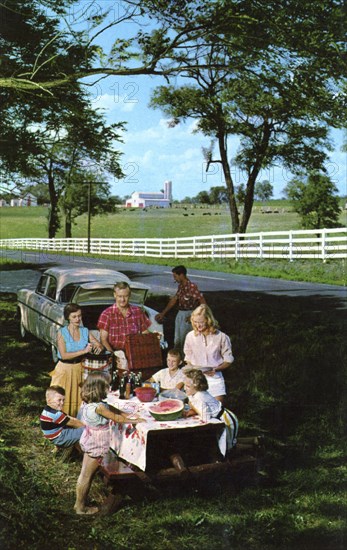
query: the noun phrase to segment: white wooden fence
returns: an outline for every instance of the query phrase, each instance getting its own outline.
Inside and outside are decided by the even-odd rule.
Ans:
[[[190,258],[232,259],[239,260],[248,258],[269,259],[285,259],[290,261],[302,259],[317,259],[325,261],[329,259],[347,258],[347,228],[304,230],[282,231],[239,234],[216,235],[176,238],[142,238],[130,239],[94,238],[90,239],[90,253],[117,256],[148,257],[161,258]],[[0,248],[11,249],[20,249],[56,252],[79,253],[85,254],[88,250],[88,238],[61,238],[50,239],[22,238],[20,239],[6,239],[0,240]]]

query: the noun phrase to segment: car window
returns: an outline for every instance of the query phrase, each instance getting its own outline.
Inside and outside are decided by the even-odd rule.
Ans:
[[[38,284],[36,290],[38,294],[43,294],[44,296],[45,292],[47,283],[48,276],[47,275],[43,275],[40,279]]]
[[[63,303],[70,303],[75,292],[77,286],[74,284],[71,284],[67,285],[61,290],[60,295],[59,301]]]
[[[114,303],[113,287],[108,288],[104,288],[90,289],[79,288],[78,292],[75,298],[78,303],[85,304],[92,303],[96,304],[99,303],[110,304],[110,305]]]
[[[49,277],[48,285],[47,287],[46,296],[52,299],[55,299],[56,297],[56,290],[57,286],[56,279],[53,277]]]
[[[145,302],[146,297],[147,293],[147,289],[142,289],[132,288],[131,291],[130,303],[140,304],[144,304]]]

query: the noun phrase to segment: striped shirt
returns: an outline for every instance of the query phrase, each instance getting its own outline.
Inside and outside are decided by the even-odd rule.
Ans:
[[[52,441],[58,437],[66,426],[70,418],[62,411],[54,409],[47,405],[42,412],[40,416],[40,421],[41,429],[43,433],[44,437]]]

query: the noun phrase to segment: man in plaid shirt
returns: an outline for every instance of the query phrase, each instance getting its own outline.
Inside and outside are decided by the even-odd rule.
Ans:
[[[101,314],[98,321],[97,326],[100,331],[100,336],[101,342],[108,351],[121,350],[125,350],[125,339],[127,334],[147,333],[151,322],[144,311],[138,306],[129,304],[131,289],[127,282],[119,282],[114,287],[115,304],[104,310]]]
[[[175,321],[175,328],[174,347],[180,351],[183,358],[183,348],[186,334],[192,330],[192,326],[190,322],[190,316],[193,310],[201,304],[206,304],[205,298],[198,288],[196,284],[191,282],[187,276],[187,270],[183,264],[172,269],[173,277],[178,284],[178,288],[177,292],[169,301],[167,305],[161,313],[157,314],[155,318],[158,322],[162,323],[166,313],[172,309],[176,304],[178,307],[178,312]]]

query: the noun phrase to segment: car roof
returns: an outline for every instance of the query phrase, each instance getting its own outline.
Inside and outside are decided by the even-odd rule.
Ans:
[[[114,284],[121,281],[125,281],[131,285],[131,280],[124,274],[118,271],[110,269],[80,267],[76,268],[55,267],[47,269],[44,273],[46,275],[50,275],[56,278],[57,282],[57,292],[60,292],[62,288],[69,284],[77,283],[94,282],[92,281],[99,282],[98,281],[110,284]]]

